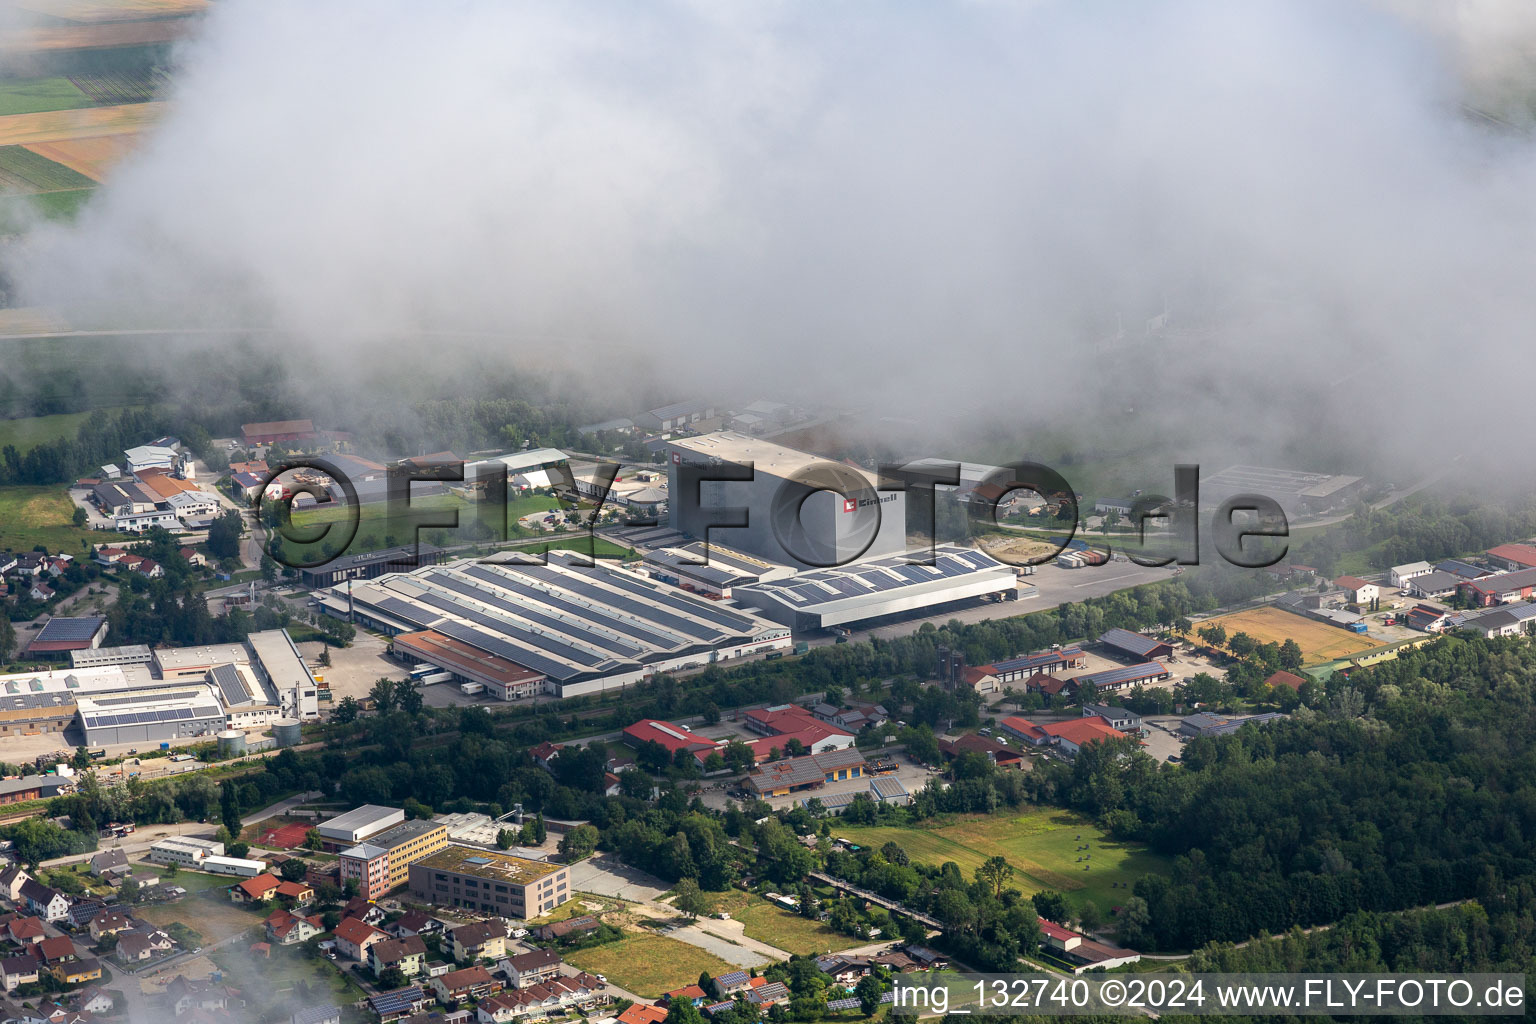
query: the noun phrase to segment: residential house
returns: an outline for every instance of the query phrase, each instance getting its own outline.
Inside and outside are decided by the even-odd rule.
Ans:
[[[413,935],[405,938],[387,940],[373,944],[369,950],[369,964],[377,978],[390,968],[398,968],[406,979],[413,978],[422,973],[427,952],[426,946],[421,937]]]
[[[314,889],[306,883],[288,881],[284,880],[280,882],[274,891],[276,897],[285,901],[291,901],[292,907],[301,908],[313,902],[315,894]]]
[[[322,1004],[313,1006],[303,1007],[297,1010],[291,1015],[290,1024],[340,1024],[341,1018],[341,1008],[333,1004]]]
[[[17,945],[29,945],[45,937],[46,929],[43,921],[39,917],[17,914],[9,915],[4,925],[4,936]]]
[[[363,897],[353,897],[343,908],[341,912],[342,919],[358,919],[370,925],[378,926],[382,924],[386,916],[383,910],[370,900]]]
[[[133,928],[135,923],[129,914],[119,908],[108,908],[95,915],[88,924],[88,930],[93,940],[99,942],[104,935],[117,934]]]
[[[457,1002],[467,999],[479,1000],[502,990],[502,984],[483,965],[476,965],[429,979],[430,985],[443,1003]]]
[[[294,945],[326,931],[320,915],[301,916],[285,908],[279,908],[271,913],[265,920],[265,931],[270,942],[282,945]]]
[[[92,984],[73,997],[69,1002],[70,1009],[76,1012],[98,1015],[108,1013],[112,1011],[114,1004],[112,997],[104,990],[98,986]]]
[[[90,873],[96,876],[114,882],[119,877],[127,874],[131,871],[125,851],[120,846],[96,853],[90,860]]]
[[[369,948],[375,943],[388,940],[389,935],[357,918],[347,918],[335,929],[333,936],[338,950],[341,954],[359,962],[367,959]]]
[[[512,956],[502,961],[498,966],[513,988],[519,989],[542,983],[559,975],[562,962],[560,955],[553,951],[542,949]]]
[[[419,986],[413,985],[372,996],[368,998],[369,1007],[382,1024],[390,1024],[394,1021],[422,1012],[431,1001],[431,997]]]
[[[23,954],[0,959],[0,984],[6,992],[13,991],[19,986],[38,982],[40,975],[40,966],[38,961],[30,955]]]
[[[169,951],[173,945],[168,934],[156,929],[134,929],[119,934],[113,953],[114,958],[127,966],[151,959],[157,952]]]
[[[257,903],[271,899],[283,880],[271,874],[261,874],[249,878],[245,878],[230,887],[229,894],[232,901],[238,903]]]
[[[856,985],[859,980],[870,973],[872,966],[867,957],[845,954],[834,954],[818,958],[817,963],[818,969],[832,977],[840,984],[849,987]]]
[[[229,996],[226,987],[210,981],[188,979],[179,973],[166,987],[164,994],[165,1003],[175,1016],[179,1017],[193,1011],[216,1012],[224,1011],[228,1008]]]
[[[449,933],[453,956],[456,961],[463,962],[483,959],[498,960],[505,956],[505,942],[507,931],[504,923],[499,919],[484,921],[462,926]]]
[[[668,1014],[667,1007],[637,1002],[632,1004],[616,1017],[618,1024],[661,1024],[665,1021]]]
[[[65,894],[42,884],[28,877],[21,887],[21,900],[30,912],[42,918],[45,922],[52,923],[62,922],[68,918],[70,900]]]
[[[0,870],[0,898],[16,904],[21,898],[21,891],[23,884],[32,878],[20,864],[12,864]]]
[[[1062,678],[1042,672],[1036,672],[1024,680],[1023,687],[1025,693],[1038,693],[1046,697],[1061,695],[1069,696],[1076,690],[1075,683],[1071,680]]]
[[[444,926],[440,920],[422,911],[413,909],[407,911],[399,918],[387,926],[386,930],[399,939],[417,935],[422,936],[437,934],[443,931]]]

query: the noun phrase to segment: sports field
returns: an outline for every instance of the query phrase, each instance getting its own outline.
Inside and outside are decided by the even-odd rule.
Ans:
[[[1167,873],[1167,860],[1142,846],[1114,841],[1085,817],[1063,810],[1037,809],[1018,816],[1001,815],[964,817],[934,828],[854,827],[833,825],[833,834],[876,849],[894,840],[914,863],[939,864],[953,860],[969,881],[977,868],[989,857],[1002,855],[1015,870],[1009,885],[1027,894],[1046,889],[1063,892],[1076,902],[1091,900],[1103,911],[1118,905],[1129,895],[1129,889],[1141,875]]]
[[[720,958],[693,945],[653,933],[634,933],[618,941],[571,953],[566,956],[567,962],[584,971],[605,976],[610,982],[635,994],[652,998],[696,982],[703,971],[716,975],[738,969]]]
[[[1347,657],[1356,652],[1378,646],[1380,642],[1344,629],[1272,606],[1263,606],[1195,622],[1195,632],[1211,624],[1220,624],[1229,638],[1240,631],[1261,643],[1282,643],[1287,639],[1293,639],[1303,652],[1303,663],[1308,665]]]

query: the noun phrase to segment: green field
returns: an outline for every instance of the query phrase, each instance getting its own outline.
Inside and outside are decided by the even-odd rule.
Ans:
[[[893,840],[904,849],[913,862],[938,865],[953,860],[970,880],[975,869],[991,856],[1002,855],[1015,870],[1010,884],[1026,894],[1048,889],[1063,892],[1079,904],[1090,899],[1104,912],[1121,903],[1129,894],[1127,887],[1145,873],[1167,873],[1168,861],[1141,846],[1114,841],[1085,817],[1057,809],[1038,809],[1016,817],[1002,815],[960,818],[939,826],[906,828],[833,826],[833,834],[876,849]]]
[[[673,939],[649,933],[634,933],[621,940],[568,954],[565,959],[572,965],[591,973],[604,975],[610,982],[638,995],[652,998],[696,982],[703,971],[716,975],[738,969],[722,959],[695,946]]]
[[[18,145],[0,146],[0,191],[38,193],[94,187],[96,183],[91,178]]]
[[[346,550],[337,554],[357,554],[410,543],[417,534],[410,519],[404,516],[390,518],[387,502],[365,504],[359,511],[357,530]],[[594,545],[589,534],[573,531],[540,541],[530,538],[528,543],[514,549],[520,552],[536,554],[551,550],[577,550],[599,558],[620,558],[630,553],[628,549],[601,538]],[[454,495],[440,495],[413,500],[412,511],[458,510],[462,529],[473,521],[474,507],[472,502]],[[293,526],[310,531],[329,523],[341,523],[334,530],[344,530],[348,515],[346,507],[302,509],[293,515]],[[507,512],[509,532],[521,515],[558,508],[557,500],[548,496],[532,495],[509,502]],[[323,549],[315,542],[307,545],[284,541],[290,560],[296,561],[317,557]],[[449,531],[448,544],[472,542],[469,533]],[[423,535],[442,528],[422,527]]]
[[[734,920],[742,922],[746,936],[796,955],[818,954],[850,948],[863,944],[862,940],[837,932],[818,921],[807,919],[751,894],[735,890],[713,896],[710,913],[728,912]]]
[[[37,218],[53,221],[71,221],[94,193],[94,187],[73,189],[30,194],[0,194],[0,231],[13,230]]]
[[[133,539],[122,534],[75,527],[72,522],[74,506],[64,485],[50,486],[22,486],[0,487],[0,550],[30,551],[40,544],[46,546],[50,552],[65,552],[79,557],[85,550],[84,545],[123,542]]]
[[[63,439],[73,439],[77,434],[79,427],[93,414],[88,411],[17,419],[0,419],[0,448],[13,444],[22,454],[38,444]],[[106,409],[107,414],[116,413],[117,409]]]
[[[7,115],[73,109],[94,106],[95,102],[65,77],[47,77],[0,80],[0,115]]]

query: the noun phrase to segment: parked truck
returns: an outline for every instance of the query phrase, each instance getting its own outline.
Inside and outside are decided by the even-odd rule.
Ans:
[[[420,677],[419,682],[422,686],[451,681],[452,677],[452,673],[447,671],[439,671]]]

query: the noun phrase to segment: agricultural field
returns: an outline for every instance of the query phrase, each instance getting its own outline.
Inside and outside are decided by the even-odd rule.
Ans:
[[[29,113],[22,113],[0,116],[0,145],[28,145],[109,135],[130,134],[144,129],[158,120],[164,109],[163,101]]]
[[[1162,874],[1168,870],[1167,860],[1142,846],[1114,840],[1086,818],[1068,811],[1040,808],[1018,816],[1000,815],[959,818],[935,827],[871,827],[833,826],[833,834],[865,846],[879,847],[892,840],[905,849],[912,862],[937,865],[949,860],[955,862],[969,880],[978,866],[991,856],[1003,856],[1015,871],[1009,885],[1027,894],[1048,889],[1062,892],[1079,905],[1090,899],[1103,911],[1120,904],[1136,880],[1145,873]]]
[[[31,144],[24,148],[28,151],[73,171],[85,179],[88,185],[104,181],[107,172],[137,145],[140,137],[135,133],[120,134]]]
[[[0,146],[0,193],[41,193],[93,187],[95,182],[81,173],[22,146]]]
[[[1287,639],[1293,639],[1302,650],[1304,666],[1343,658],[1360,651],[1379,646],[1380,642],[1323,622],[1305,617],[1273,606],[1262,606],[1195,622],[1196,630],[1212,624],[1221,624],[1229,637],[1241,631],[1261,644],[1271,642],[1282,643]]]
[[[10,0],[10,5],[16,9],[51,18],[77,22],[107,22],[184,16],[203,13],[208,8],[208,0]]]
[[[0,550],[31,551],[38,545],[45,545],[51,553],[61,551],[79,556],[87,545],[127,541],[132,538],[112,531],[98,531],[75,527],[71,521],[75,507],[63,485],[51,486],[14,486],[0,488]]]
[[[96,101],[80,89],[68,77],[54,76],[39,78],[0,79],[0,115],[22,114],[80,108],[94,105]]]
[[[0,233],[17,230],[22,225],[29,224],[38,218],[49,221],[69,222],[74,218],[94,193],[93,189],[82,188],[70,190],[31,194],[0,194]]]
[[[745,935],[796,955],[807,955],[850,948],[863,944],[862,940],[837,932],[818,921],[807,919],[754,895],[736,890],[713,895],[710,913],[726,912],[743,924]]]
[[[69,76],[70,83],[94,103],[100,105],[112,105],[145,102],[153,99],[161,87],[168,82],[168,77],[164,71],[158,68],[145,67],[132,70],[109,71],[73,74]]]
[[[703,971],[715,975],[735,970],[734,966],[698,947],[653,933],[633,933],[618,941],[570,953],[566,957],[567,962],[584,971],[605,976],[610,982],[635,994],[651,998],[696,982]]]

